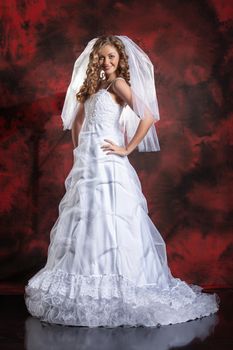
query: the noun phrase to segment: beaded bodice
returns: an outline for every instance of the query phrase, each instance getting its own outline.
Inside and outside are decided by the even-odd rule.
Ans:
[[[86,124],[88,125],[99,124],[109,126],[117,126],[123,107],[115,101],[109,92],[108,89],[112,83],[112,81],[107,89],[102,88],[94,94],[87,99],[84,104]],[[119,79],[119,77],[115,79]]]

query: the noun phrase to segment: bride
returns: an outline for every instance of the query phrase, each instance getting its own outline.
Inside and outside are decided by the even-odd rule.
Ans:
[[[219,310],[219,297],[215,294],[206,294],[198,285],[190,285],[178,278],[173,277],[167,263],[166,244],[148,214],[147,202],[142,192],[141,183],[135,170],[129,161],[128,155],[137,148],[139,152],[160,151],[155,125],[159,118],[159,112],[155,86],[153,65],[144,51],[127,36],[112,35],[95,38],[90,41],[75,63],[70,84],[67,91],[62,113],[63,129],[72,129],[74,163],[65,181],[65,193],[59,205],[59,215],[50,233],[47,261],[44,267],[33,276],[25,287],[25,303],[30,314],[46,322],[66,325],[96,327],[139,326],[153,327],[184,322],[212,314]]]

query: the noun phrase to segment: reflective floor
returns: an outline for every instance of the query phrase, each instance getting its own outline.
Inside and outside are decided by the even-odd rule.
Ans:
[[[165,326],[158,328],[138,327],[126,328],[122,327],[112,328],[106,328],[102,327],[96,328],[64,326],[58,325],[52,325],[41,322],[37,319],[30,316],[26,309],[22,295],[0,295],[1,308],[0,319],[0,345],[3,350],[23,349],[32,350],[50,350],[54,349],[59,350],[63,349],[82,350],[95,350],[99,349],[104,350],[122,350],[139,349],[146,350],[153,349],[158,350],[181,349],[185,350],[188,349],[197,350],[202,349],[215,350],[229,350],[233,349],[233,290],[227,289],[223,290],[215,290],[221,298],[220,310],[218,314],[193,321],[180,324]]]

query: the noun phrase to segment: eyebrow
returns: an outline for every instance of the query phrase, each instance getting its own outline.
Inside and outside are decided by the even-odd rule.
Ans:
[[[115,52],[111,52],[107,55],[114,54],[115,54]],[[99,56],[103,56],[103,54],[99,54]]]

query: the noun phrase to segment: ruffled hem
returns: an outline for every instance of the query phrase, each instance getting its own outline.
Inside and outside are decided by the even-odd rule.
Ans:
[[[151,284],[142,286],[137,286],[131,281],[123,276],[115,274],[103,275],[93,275],[89,276],[77,275],[58,270],[56,271],[43,269],[29,280],[28,284],[25,288],[25,302],[28,310],[32,316],[38,317],[42,321],[64,325],[96,327],[102,326],[111,328],[119,326],[134,327],[142,326],[153,327],[184,322],[209,315],[218,311],[220,300],[216,294],[211,294],[203,293],[201,287],[194,285],[189,285],[178,278],[171,277],[169,287],[162,289],[155,284]]]

